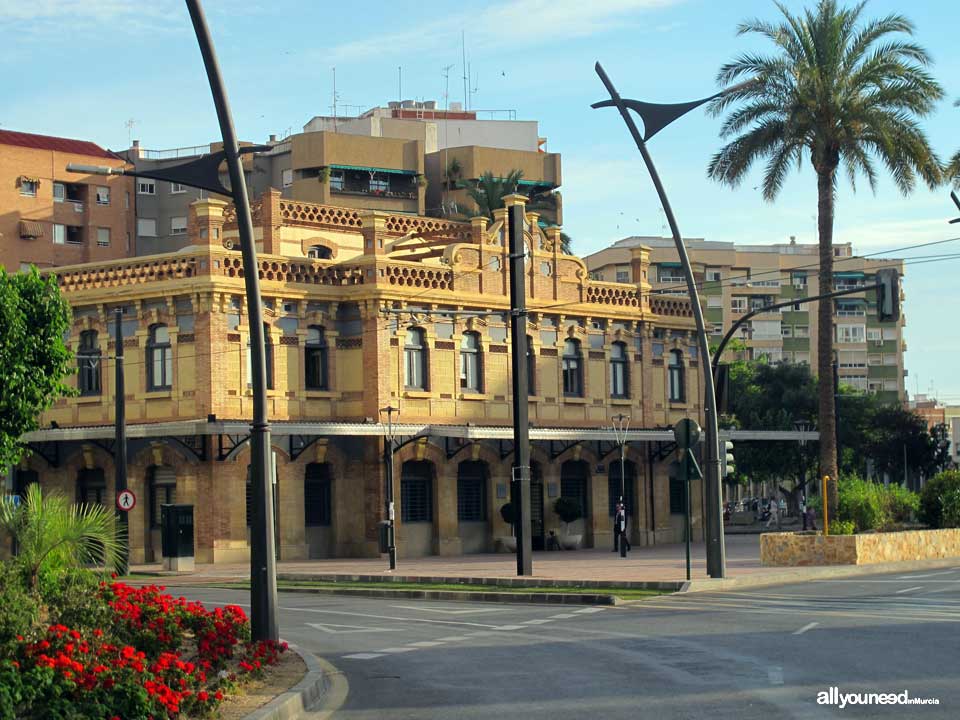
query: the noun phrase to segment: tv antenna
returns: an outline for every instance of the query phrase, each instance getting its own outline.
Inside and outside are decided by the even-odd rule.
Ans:
[[[332,105],[333,121],[335,134],[337,131],[337,102],[339,98],[336,88],[336,67],[332,67],[333,82]]]
[[[444,100],[444,109],[449,111],[449,82],[450,70],[455,66],[452,64],[443,67],[442,72],[445,82],[445,87],[443,96]]]
[[[132,132],[134,127],[137,122],[135,119],[131,118],[126,120],[124,124],[128,132],[128,142],[127,146],[130,147],[132,144]]]

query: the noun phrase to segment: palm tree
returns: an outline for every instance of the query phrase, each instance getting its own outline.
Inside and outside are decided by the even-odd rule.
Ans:
[[[956,186],[960,187],[960,150],[951,158],[946,169],[946,178],[952,181]],[[953,104],[957,107],[960,107],[960,100],[958,100]]]
[[[0,529],[7,531],[17,544],[19,561],[24,565],[31,589],[36,589],[39,573],[44,566],[77,566],[99,563],[113,565],[124,542],[122,531],[114,521],[113,514],[100,505],[72,504],[63,495],[53,492],[44,495],[36,482],[28,486],[22,503],[18,507],[8,500],[0,501]]]
[[[942,180],[942,169],[916,119],[928,115],[944,92],[926,70],[931,60],[925,49],[908,39],[888,37],[913,34],[914,25],[902,15],[892,14],[876,20],[862,21],[863,1],[850,8],[840,8],[835,0],[820,0],[816,7],[794,17],[781,2],[776,4],[783,16],[779,24],[753,19],[738,26],[739,35],[758,34],[776,46],[773,54],[744,53],[720,69],[716,80],[723,86],[739,80],[754,80],[740,89],[716,99],[710,106],[715,115],[732,108],[721,127],[721,137],[730,140],[711,160],[707,175],[730,186],[739,186],[756,160],[766,159],[761,188],[767,202],[776,199],[793,164],[799,168],[806,153],[818,178],[819,283],[822,293],[833,288],[833,229],[835,194],[841,164],[854,188],[856,176],[862,173],[873,190],[877,181],[876,159],[884,165],[902,194],[913,191],[918,177],[932,188]],[[830,476],[829,501],[832,513],[836,509],[837,456],[832,381],[829,370],[833,357],[833,302],[819,302],[818,331],[820,470]]]
[[[496,178],[491,171],[485,171],[473,186],[461,182],[460,186],[466,189],[469,196],[476,204],[476,208],[468,214],[475,216],[484,216],[493,221],[493,211],[504,207],[504,197],[517,192],[523,175],[522,170],[514,169],[509,172],[505,178]],[[541,192],[532,194],[527,205],[529,211],[552,213],[555,218],[557,209],[557,197],[555,192]],[[571,237],[561,232],[561,251],[566,254],[571,254]]]

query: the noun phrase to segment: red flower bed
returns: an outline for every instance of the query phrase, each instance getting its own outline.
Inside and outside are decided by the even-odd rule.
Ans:
[[[265,667],[277,662],[287,643],[251,642],[249,623],[243,610],[235,606],[207,610],[202,604],[165,594],[160,586],[136,588],[119,583],[101,584],[101,597],[113,609],[114,625],[86,633],[57,624],[51,625],[43,636],[32,641],[19,636],[14,658],[0,661],[0,718],[33,718],[65,716],[119,718],[152,718],[175,717],[182,713],[210,716],[234,681],[246,675],[260,674]]]

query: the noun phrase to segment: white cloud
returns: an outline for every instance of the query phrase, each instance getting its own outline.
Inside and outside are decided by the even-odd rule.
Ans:
[[[911,220],[893,220],[862,224],[839,225],[834,231],[834,241],[838,243],[851,242],[858,253],[882,251],[887,248],[898,248],[960,236],[960,230],[949,226],[945,218],[932,218]]]
[[[70,33],[92,29],[115,28],[115,32],[124,32],[168,29],[189,21],[185,8],[174,0],[158,0],[144,3],[133,0],[32,0],[28,2],[21,0],[0,0],[0,24],[12,25],[29,36],[39,36],[52,30],[63,34],[68,27]]]
[[[461,30],[468,29],[468,50],[489,50],[515,44],[528,46],[593,35],[620,25],[633,14],[676,4],[682,0],[604,0],[598,4],[579,0],[508,0],[482,8],[471,7],[471,11],[449,15],[442,19],[419,25],[413,29],[351,41],[325,49],[324,58],[331,63],[412,52],[423,53],[436,48],[459,44]],[[673,28],[668,24],[655,29],[666,32]]]

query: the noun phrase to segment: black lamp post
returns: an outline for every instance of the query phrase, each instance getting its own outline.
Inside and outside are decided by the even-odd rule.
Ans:
[[[662,129],[688,112],[720,96],[741,90],[747,83],[736,85],[712,96],[691,102],[672,104],[657,104],[622,98],[598,61],[595,68],[611,99],[595,103],[592,108],[617,107],[641,155],[652,180],[669,224],[683,270],[691,302],[691,307],[697,328],[700,364],[703,373],[706,458],[706,496],[707,570],[710,577],[719,578],[725,577],[725,560],[720,481],[720,465],[718,439],[718,424],[713,375],[711,371],[709,345],[699,295],[688,256],[673,212],[662,183],[645,143]],[[644,126],[644,135],[640,133],[631,115],[630,109],[640,115]]]
[[[619,550],[621,558],[626,558],[626,550],[627,546],[626,537],[626,529],[627,507],[625,499],[625,448],[626,436],[629,429],[630,417],[621,413],[613,417],[613,425],[615,436],[620,448],[620,503],[623,513],[623,522],[613,529],[616,534],[616,546]],[[618,513],[615,512],[615,522],[619,521]]]
[[[174,182],[232,197],[236,210],[247,300],[250,341],[253,407],[250,441],[251,449],[251,477],[253,509],[251,533],[251,627],[253,640],[278,640],[278,630],[275,547],[272,478],[269,465],[270,451],[270,431],[266,409],[266,372],[262,302],[252,220],[240,154],[270,149],[264,145],[239,148],[223,81],[207,23],[199,0],[185,0],[194,28],[210,86],[223,140],[223,150],[174,166],[146,171],[73,164],[66,166],[69,171],[103,175],[130,175]],[[231,188],[223,187],[219,177],[219,166],[226,161]]]

